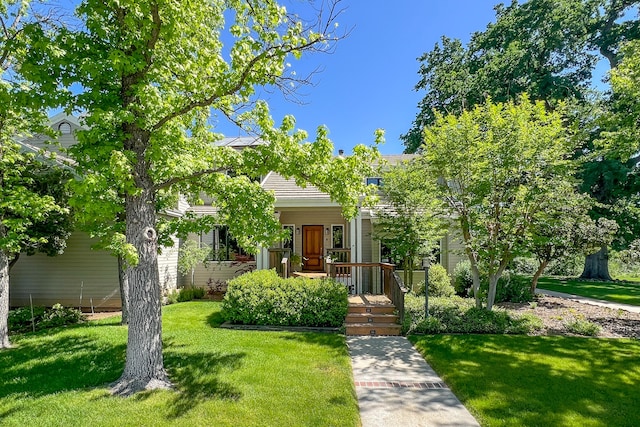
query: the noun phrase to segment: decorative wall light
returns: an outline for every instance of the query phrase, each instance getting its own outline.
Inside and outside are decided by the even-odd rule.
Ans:
[[[325,235],[329,235],[330,231],[329,227],[326,227],[325,230]]]
[[[300,228],[298,227],[297,226],[295,230],[296,234],[296,235],[300,235]]]

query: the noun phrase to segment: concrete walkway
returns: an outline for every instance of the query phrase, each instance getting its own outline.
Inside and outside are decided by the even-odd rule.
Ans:
[[[602,300],[600,300],[582,296],[564,293],[549,290],[541,289],[536,289],[536,294],[542,294],[560,298],[570,299],[578,302],[588,304],[604,307],[610,308],[616,310],[620,309],[636,313],[640,313],[640,306],[619,303]]]
[[[347,342],[352,362],[352,367],[363,427],[430,426],[480,426],[477,422],[405,337],[388,336],[348,336]]]

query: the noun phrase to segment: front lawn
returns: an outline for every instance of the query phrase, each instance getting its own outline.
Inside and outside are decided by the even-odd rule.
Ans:
[[[537,288],[560,292],[609,301],[640,306],[640,282],[610,282],[582,281],[578,279],[564,279],[549,277],[540,277]]]
[[[427,360],[483,426],[640,426],[640,366],[639,362],[640,342],[636,340],[618,339],[598,339],[540,336],[467,335],[438,335],[434,336],[411,336],[410,339]]]
[[[118,378],[124,365],[126,342],[126,329],[118,324],[119,319],[108,319],[79,326],[13,336],[15,348],[0,352],[0,370],[2,377],[0,384],[0,417],[3,425],[38,425],[57,426],[80,425],[105,426],[141,425],[292,426],[314,425],[355,426],[359,424],[358,406],[353,385],[349,357],[343,336],[333,334],[239,331],[217,329],[221,319],[219,302],[190,302],[165,307],[163,317],[165,366],[178,391],[159,391],[139,394],[129,398],[111,397],[105,385]]]

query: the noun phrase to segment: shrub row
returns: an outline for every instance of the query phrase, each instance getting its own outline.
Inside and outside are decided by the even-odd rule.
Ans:
[[[278,276],[274,270],[260,270],[244,274],[230,281],[223,302],[223,311],[226,319],[232,323],[264,325],[297,326],[324,326],[339,327],[344,323],[348,306],[347,291],[344,285],[333,280],[317,280],[306,278],[294,278],[284,279]]]
[[[65,307],[59,304],[55,304],[52,308],[38,307],[33,307],[33,318],[36,330],[40,330],[60,326],[80,323],[86,319],[79,309]],[[8,327],[10,332],[15,333],[19,333],[32,331],[32,315],[30,307],[21,307],[9,312],[8,317]]]
[[[425,301],[424,297],[409,294],[405,298],[405,315],[403,326],[403,333],[425,333],[429,334],[446,333],[479,333],[502,334],[526,334],[542,328],[542,321],[538,317],[528,313],[518,316],[512,316],[506,310],[496,309],[490,311],[476,308],[473,299],[456,296],[450,297],[438,297],[429,299],[429,318],[425,318],[424,305]]]

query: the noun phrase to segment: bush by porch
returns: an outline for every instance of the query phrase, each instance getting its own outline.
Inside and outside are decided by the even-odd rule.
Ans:
[[[290,326],[327,326],[338,327],[342,325],[346,316],[348,304],[346,286],[332,279],[315,280],[301,277],[284,279],[278,276],[274,270],[259,270],[254,272],[248,273],[229,281],[227,292],[223,301],[224,316],[228,322],[244,324]]]

